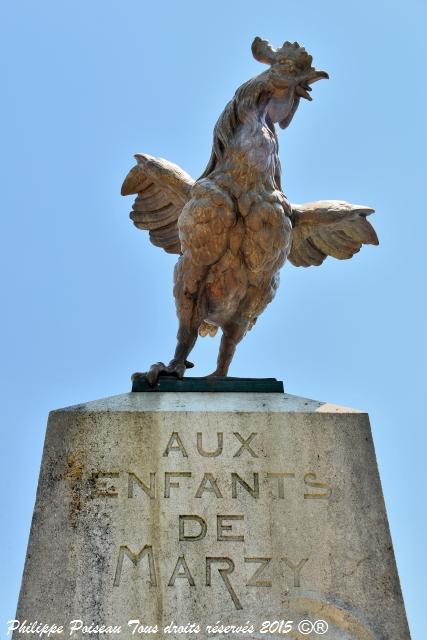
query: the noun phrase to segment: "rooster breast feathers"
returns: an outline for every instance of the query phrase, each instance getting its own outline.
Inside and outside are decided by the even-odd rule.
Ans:
[[[128,174],[122,186],[121,195],[137,194],[130,216],[137,228],[149,231],[150,241],[169,253],[182,254],[186,248],[190,248],[194,259],[201,264],[212,264],[226,250],[227,232],[235,222],[231,199],[221,190],[210,194],[209,201],[217,206],[203,208],[203,202],[196,202],[201,208],[196,224],[192,227],[185,223],[185,214],[178,224],[178,220],[184,207],[197,192],[192,187],[198,184],[178,166],[168,161],[145,154],[135,154],[137,164]],[[363,244],[378,244],[376,232],[366,218],[375,210],[369,207],[335,200],[325,200],[298,205],[291,204],[292,242],[288,258],[294,266],[305,266],[320,265],[327,256],[343,259],[348,259],[358,252]]]

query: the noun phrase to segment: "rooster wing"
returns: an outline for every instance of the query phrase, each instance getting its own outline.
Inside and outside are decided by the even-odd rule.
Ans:
[[[169,253],[181,254],[182,250],[177,225],[177,221],[184,206],[190,198],[190,193],[194,181],[188,174],[175,164],[161,158],[157,158],[146,154],[135,154],[137,163],[128,174],[123,183],[121,191],[122,195],[137,194],[130,216],[136,227],[149,231],[150,240],[154,245],[162,248]]]
[[[328,255],[341,260],[350,258],[361,249],[362,244],[379,244],[375,230],[366,218],[375,211],[372,208],[360,205],[354,205],[344,201],[330,200],[324,200],[300,205],[292,204],[292,211],[293,233],[291,249],[288,258],[293,265],[307,267],[321,264]]]

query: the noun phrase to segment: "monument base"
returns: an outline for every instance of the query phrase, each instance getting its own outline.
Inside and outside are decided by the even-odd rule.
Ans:
[[[232,392],[257,393],[283,393],[284,389],[283,382],[273,378],[245,378],[225,376],[215,376],[195,377],[187,376],[181,379],[172,375],[160,375],[154,386],[150,386],[144,374],[134,374],[132,385],[132,392],[224,392],[228,393]]]
[[[410,638],[393,554],[367,413],[280,393],[139,393],[130,393],[55,411],[50,414],[34,515],[13,637],[28,635],[16,624],[35,621],[64,626],[63,636],[78,638],[100,633],[122,637],[181,638],[197,636],[201,638],[313,638],[322,635],[329,640],[371,639],[404,640]],[[98,631],[104,625],[116,631]]]

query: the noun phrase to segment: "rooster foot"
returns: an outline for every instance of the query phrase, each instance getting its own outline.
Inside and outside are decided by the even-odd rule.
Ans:
[[[168,366],[162,362],[158,362],[152,365],[151,366],[148,372],[137,372],[131,375],[132,382],[139,377],[143,377],[146,379],[150,386],[154,386],[160,376],[174,375],[180,379],[182,379],[186,370],[193,367],[195,365],[187,360],[181,361],[175,360],[171,360]]]

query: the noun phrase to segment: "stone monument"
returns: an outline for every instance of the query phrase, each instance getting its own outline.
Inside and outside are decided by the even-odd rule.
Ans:
[[[120,627],[120,637],[189,638],[278,638],[324,637],[330,640],[405,640],[409,636],[387,523],[367,414],[282,393],[202,392],[145,392],[131,393],[51,412],[22,588],[16,619],[63,625],[65,637],[73,626],[75,638],[84,637],[82,627]]]
[[[330,640],[406,640],[410,638],[395,564],[367,413],[285,394],[282,383],[274,379],[243,379],[226,377],[237,345],[275,295],[279,270],[287,258],[296,266],[320,265],[327,256],[349,259],[365,244],[379,243],[367,218],[372,208],[329,200],[299,205],[290,204],[282,191],[275,124],[287,128],[302,98],[310,99],[311,83],[328,75],[311,67],[312,57],[297,43],[286,42],[279,50],[257,37],[251,48],[256,59],[269,65],[266,71],[240,87],[215,126],[212,156],[204,173],[196,182],[174,164],[142,153],[122,186],[122,194],[138,194],[131,215],[135,225],[149,231],[151,242],[178,256],[174,288],[179,324],[176,352],[169,364],[155,363],[147,373],[133,374],[133,392],[51,412],[16,620],[9,622],[15,639],[35,634],[39,638],[104,636],[166,638],[326,638]],[[184,378],[185,370],[193,366],[187,359],[198,335],[214,335],[220,327],[223,333],[215,372],[206,378]]]

